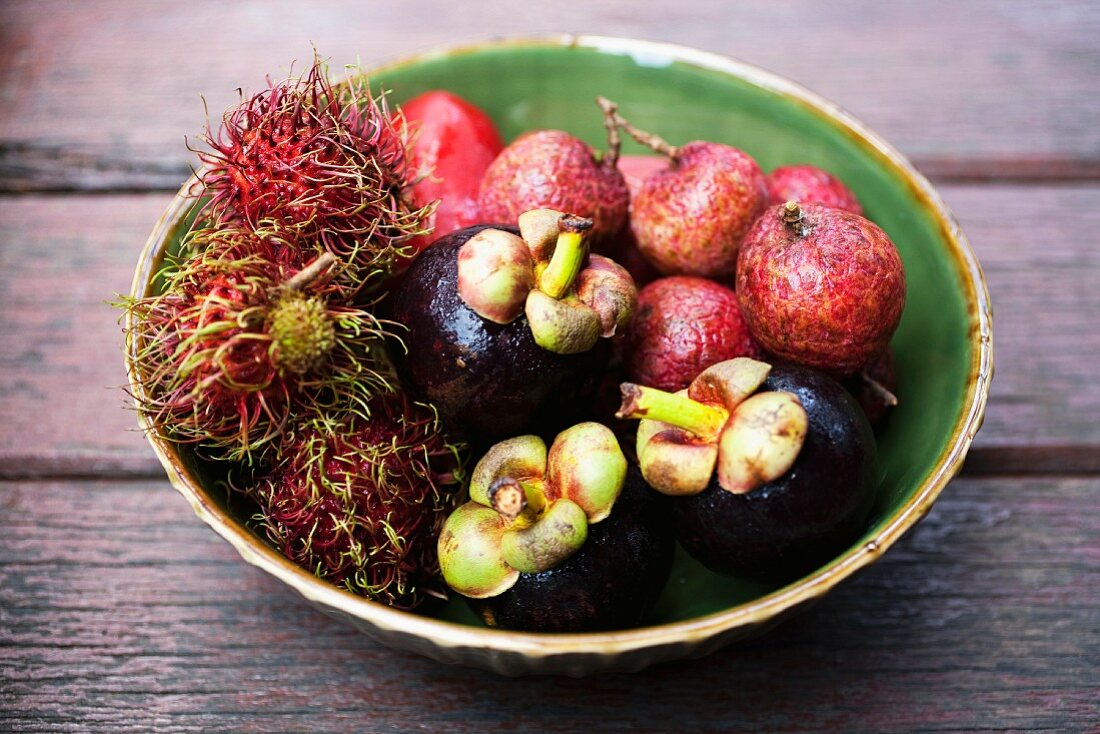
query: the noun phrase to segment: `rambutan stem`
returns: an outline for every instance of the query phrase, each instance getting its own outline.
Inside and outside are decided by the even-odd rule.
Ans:
[[[639,143],[670,159],[675,160],[679,149],[655,134],[637,128],[617,112],[617,105],[604,97],[599,97],[598,102],[608,118],[619,128],[625,131]]]
[[[728,411],[699,402],[688,397],[628,382],[620,384],[622,403],[615,417],[622,419],[647,419],[661,421],[690,432],[705,440],[716,438],[729,418]]]
[[[282,284],[283,288],[293,291],[302,291],[318,278],[336,262],[336,258],[331,252],[324,252],[312,262]]]

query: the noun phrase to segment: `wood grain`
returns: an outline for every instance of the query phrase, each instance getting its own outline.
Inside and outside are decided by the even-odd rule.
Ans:
[[[440,4],[423,0],[389,3],[200,0],[188,2],[19,0],[0,5],[0,84],[4,106],[0,119],[0,191],[175,189],[190,163],[181,138],[200,132],[203,94],[216,115],[234,101],[237,88],[258,89],[265,73],[281,74],[293,60],[308,60],[312,43],[337,65],[360,60],[366,64],[443,45],[497,36],[569,31],[663,40],[728,54],[784,74],[846,107],[899,147],[929,175],[963,179],[1094,180],[1100,176],[1100,95],[1096,94],[1095,72],[1100,66],[1100,5],[1093,3],[954,2],[890,3],[744,2],[717,8],[711,0],[685,0],[652,10],[610,0],[568,0],[518,9],[507,0]]]
[[[158,194],[145,196],[60,198],[0,198],[0,347],[0,472],[95,475],[154,471],[156,461],[139,432],[122,388],[126,381],[122,360],[122,331],[117,321],[119,313],[107,304],[118,293],[127,293],[144,239],[171,196]]]
[[[79,476],[158,475],[159,469],[125,405],[119,315],[105,304],[115,292],[126,292],[140,247],[169,196],[145,195],[65,197],[47,196],[0,197],[0,362],[0,476]],[[1100,472],[1100,389],[1091,363],[1100,352],[1100,332],[1095,322],[1100,310],[1100,252],[1095,233],[1100,231],[1100,186],[965,186],[945,186],[943,193],[960,218],[985,268],[995,309],[996,372],[986,422],[975,444],[969,465],[974,472]]]
[[[425,659],[390,651],[306,606],[289,590],[242,561],[191,514],[185,502],[162,482],[0,482],[0,729],[121,732],[356,728],[374,731],[624,731],[641,722],[642,728],[687,731],[865,731],[1084,730],[1100,718],[1100,640],[1095,633],[1100,622],[1100,479],[956,480],[921,524],[879,563],[805,615],[763,638],[698,661],[668,664],[636,675],[608,675],[592,680],[505,680],[483,672],[445,668]]]

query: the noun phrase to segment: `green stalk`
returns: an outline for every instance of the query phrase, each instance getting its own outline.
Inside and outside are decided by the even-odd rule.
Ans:
[[[588,254],[584,233],[592,227],[592,219],[567,216],[562,218],[560,225],[561,228],[551,260],[539,277],[538,288],[545,294],[555,299],[560,299],[568,292],[581,269]]]
[[[667,423],[694,434],[705,440],[710,440],[716,437],[725,425],[729,417],[728,412],[721,408],[711,406],[681,395],[671,393],[661,390],[632,383],[621,384],[622,404],[615,416],[621,419],[649,419]]]

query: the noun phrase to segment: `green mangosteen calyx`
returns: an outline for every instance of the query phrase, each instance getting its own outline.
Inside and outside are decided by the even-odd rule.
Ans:
[[[798,398],[791,393],[772,391],[756,393],[772,368],[768,364],[747,358],[738,358],[713,365],[698,375],[686,390],[673,393],[629,383],[621,384],[623,401],[617,417],[641,420],[637,431],[637,452],[644,479],[655,489],[667,495],[695,495],[708,488],[716,471],[720,488],[741,495],[783,476],[795,462],[807,434],[807,416]]]
[[[496,444],[480,459],[471,476],[470,499],[447,518],[438,541],[439,562],[445,580],[452,589],[469,598],[486,598],[499,595],[513,586],[521,573],[537,573],[554,567],[578,551],[587,540],[588,526],[608,517],[623,487],[628,465],[612,431],[601,424],[585,421],[558,434],[548,452],[543,439],[533,435],[519,436]]]
[[[627,271],[610,259],[589,253],[586,237],[593,224],[592,220],[549,209],[527,211],[518,218],[520,236],[502,230],[490,228],[480,231],[463,244],[458,254],[458,292],[463,302],[484,319],[499,324],[508,324],[525,314],[535,341],[543,349],[560,354],[572,354],[589,351],[601,337],[610,337],[623,330],[633,314],[637,297],[635,284]]]

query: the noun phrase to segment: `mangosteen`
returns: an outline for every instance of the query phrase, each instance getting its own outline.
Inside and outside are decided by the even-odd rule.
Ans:
[[[745,357],[717,364],[701,373],[686,390],[673,394],[624,382],[621,417],[641,418],[637,439],[640,468],[647,482],[661,493],[676,495],[672,512],[677,538],[690,555],[715,572],[773,582],[786,582],[812,571],[854,541],[865,527],[877,486],[877,451],[872,431],[860,407],[838,382],[816,369],[784,364],[772,366]]]
[[[492,447],[475,468],[471,478],[470,500],[447,519],[439,540],[440,566],[448,586],[463,595],[489,626],[526,631],[575,632],[626,628],[636,625],[652,609],[670,573],[675,541],[667,514],[666,499],[649,488],[636,468],[630,468],[612,432],[601,424],[589,422],[575,425],[557,436],[548,452],[541,438],[531,435],[506,440]]]
[[[490,441],[533,429],[546,437],[577,419],[588,407],[611,354],[606,338],[622,332],[633,313],[637,292],[628,272],[608,258],[589,254],[585,238],[592,221],[550,210],[535,210],[520,216],[520,227],[480,225],[460,230],[433,243],[416,258],[394,291],[390,316],[406,328],[402,348],[393,350],[399,372],[420,397],[434,404],[447,422],[467,432],[473,441]]]

